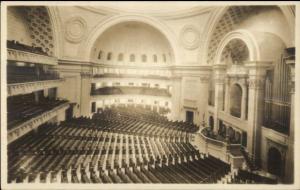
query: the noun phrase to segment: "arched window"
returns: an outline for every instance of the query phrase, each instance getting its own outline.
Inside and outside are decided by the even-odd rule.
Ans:
[[[167,55],[163,54],[163,62],[167,63],[166,62],[166,56]]]
[[[136,55],[132,54],[130,56],[130,62],[135,62],[135,56]]]
[[[142,62],[147,62],[147,57],[144,53],[142,56]]]
[[[98,57],[99,61],[102,57],[103,55],[103,52],[101,51],[99,51]]]
[[[153,55],[153,60],[156,64],[157,60],[157,55]]]
[[[118,56],[118,61],[123,61],[123,57],[124,57],[122,53],[121,52]]]
[[[241,116],[241,110],[242,94],[242,89],[240,85],[236,84],[235,84],[231,87],[230,92],[230,111],[231,115],[235,116],[240,118]]]
[[[112,58],[112,53],[110,51],[107,55],[107,60],[111,60]]]

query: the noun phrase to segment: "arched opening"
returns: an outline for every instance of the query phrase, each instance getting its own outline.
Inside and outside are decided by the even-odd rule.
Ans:
[[[130,62],[135,62],[135,56],[136,55],[132,54],[130,56]]]
[[[210,116],[209,119],[209,125],[213,131],[214,125],[214,120],[213,116]]]
[[[123,61],[124,56],[123,53],[120,53],[118,56],[118,61]]]
[[[156,64],[157,60],[157,55],[153,55],[153,60]]]
[[[111,60],[112,58],[112,53],[110,51],[107,55],[107,60]]]
[[[143,63],[147,62],[147,57],[144,53],[142,56],[142,62],[145,62]]]
[[[224,48],[221,55],[221,62],[225,63],[227,65],[242,65],[244,62],[249,60],[249,50],[247,46],[243,40],[239,39],[232,39],[231,41],[227,43],[227,44]]]
[[[268,154],[268,172],[277,176],[282,176],[282,158],[281,154],[277,148],[272,147],[272,148],[269,149]]]
[[[241,133],[236,131],[234,136],[234,140],[236,144],[240,144],[241,142]]]
[[[242,97],[242,89],[240,85],[236,84],[235,84],[231,87],[230,92],[230,113],[232,116],[239,117],[240,119],[241,115],[241,111]]]
[[[103,52],[101,51],[99,51],[98,57],[99,61],[102,57],[103,55]]]
[[[167,59],[166,60],[166,55],[165,54],[161,55],[163,56],[163,62],[166,63]]]

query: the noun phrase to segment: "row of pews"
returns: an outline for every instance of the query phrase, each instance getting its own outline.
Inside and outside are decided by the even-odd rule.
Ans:
[[[276,179],[274,179],[267,177],[256,174],[252,172],[240,169],[236,172],[238,173],[234,175],[230,181],[231,184],[276,184],[278,183]]]
[[[156,122],[149,119],[158,116],[136,111],[129,115],[128,111],[133,109],[125,108],[118,112],[114,109],[97,114],[91,119],[83,117],[77,118],[57,124],[45,124],[39,127],[37,131],[33,131],[9,145],[8,152],[8,161],[9,183],[112,183],[215,183],[231,169],[229,165],[209,155],[202,155],[194,146],[189,143],[188,133],[191,128],[183,128],[185,124],[178,122],[169,122],[169,125],[164,126],[168,121],[162,117]]]

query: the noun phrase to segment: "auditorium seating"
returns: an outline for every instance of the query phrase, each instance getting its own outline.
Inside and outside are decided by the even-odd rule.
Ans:
[[[246,184],[277,184],[277,180],[273,179],[263,176],[257,174],[244,170],[240,170],[242,169],[238,170],[237,174],[231,179],[231,183]]]
[[[34,95],[35,94],[31,93],[30,94],[14,96],[7,98],[7,113],[8,125],[8,129],[11,129],[19,124],[20,124],[43,113],[52,109],[58,106],[67,102],[66,100],[61,100],[43,97],[41,95],[38,102],[35,101]]]
[[[189,134],[195,131],[196,126],[182,122],[171,122],[156,113],[140,108],[114,108],[95,114],[92,119],[83,117],[76,118],[56,124],[42,124],[37,131],[32,131],[9,145],[8,149],[9,181],[14,183],[25,182],[32,183],[36,182],[65,183],[215,183],[230,171],[230,165],[209,155],[201,154],[189,141]]]
[[[53,71],[45,70],[40,67],[36,65],[32,67],[26,66],[22,66],[8,65],[7,68],[7,83],[10,84],[18,83],[31,82],[38,81],[51,80],[55,80],[60,79],[59,75],[57,72]]]
[[[19,41],[11,40],[7,40],[7,48],[19,50],[33,53],[44,55],[48,56],[48,54],[44,51],[43,50],[41,47],[30,46],[25,44],[20,43]]]

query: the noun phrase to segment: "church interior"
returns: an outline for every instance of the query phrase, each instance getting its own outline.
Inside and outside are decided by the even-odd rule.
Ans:
[[[6,73],[7,141],[7,183],[12,184],[22,183],[81,184],[93,183],[114,184],[126,183],[187,184],[294,184],[294,143],[295,45],[295,6],[291,5],[245,5],[212,6],[196,5],[178,6],[166,2],[161,4],[129,6],[107,4],[92,6],[87,5],[65,6],[27,6],[15,5],[6,7],[7,31],[6,49],[7,53]]]

